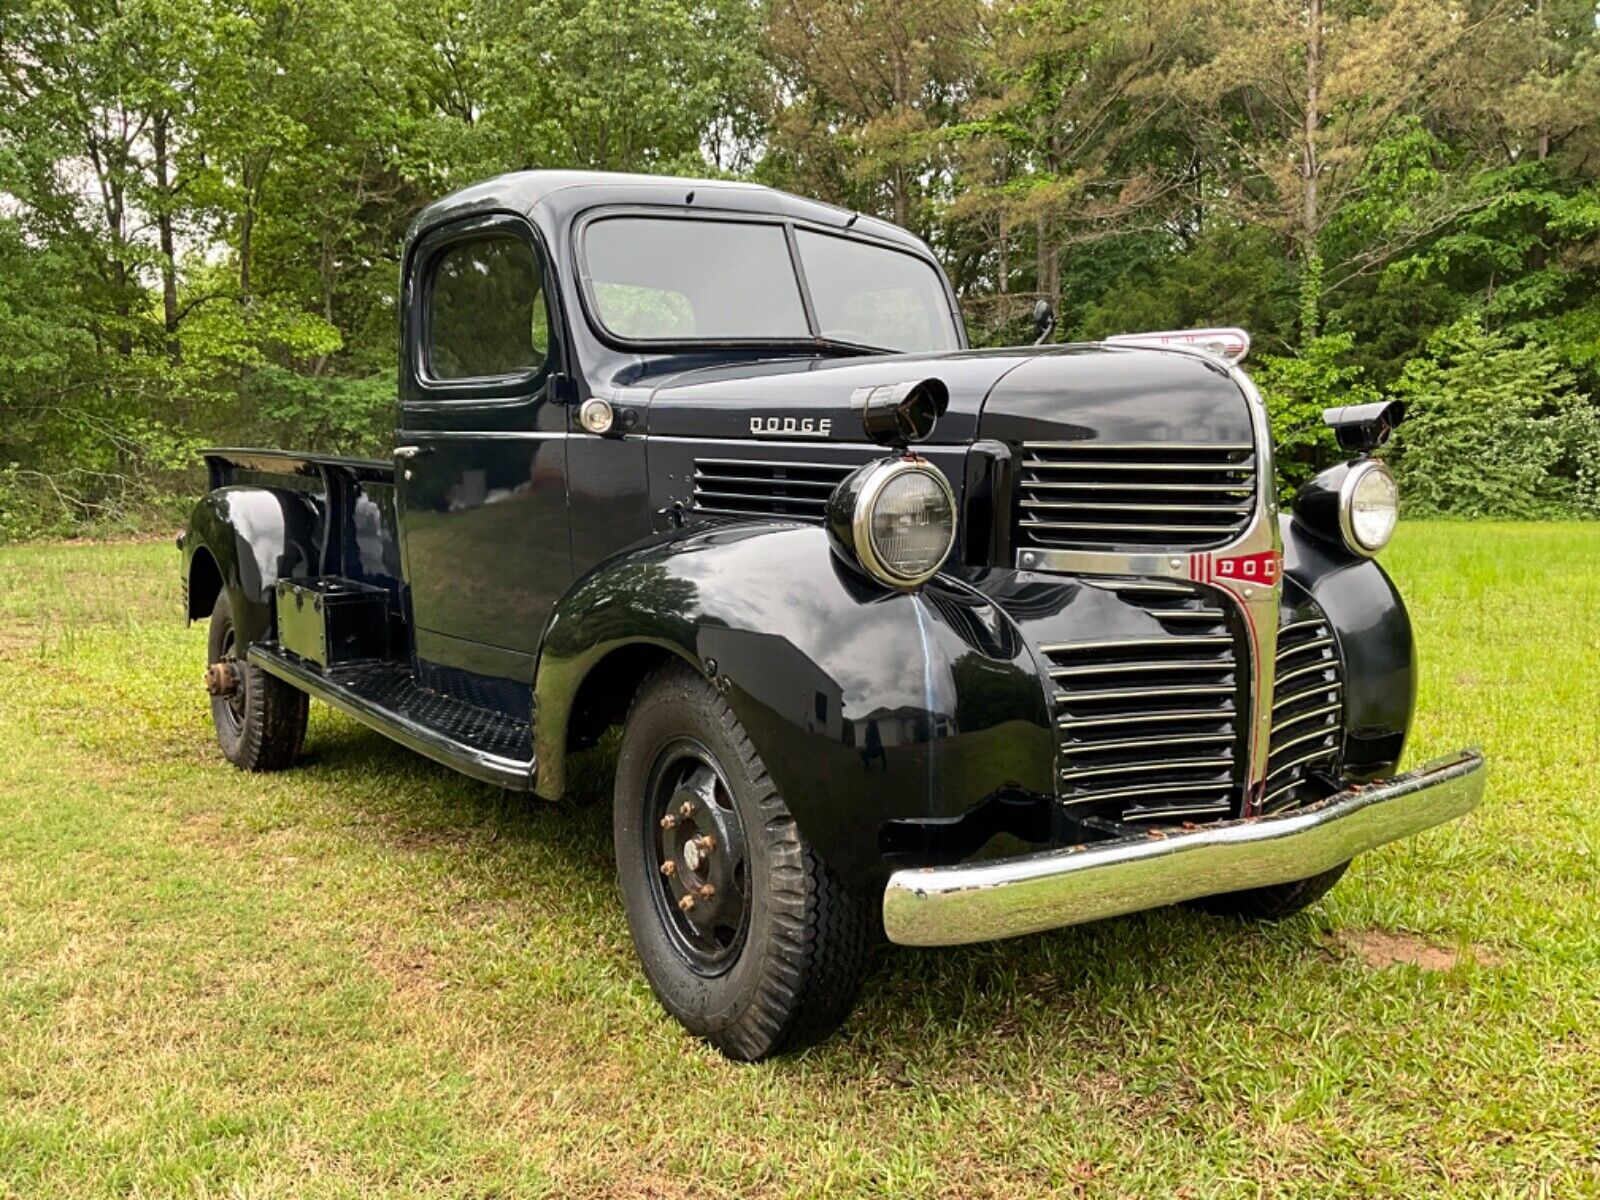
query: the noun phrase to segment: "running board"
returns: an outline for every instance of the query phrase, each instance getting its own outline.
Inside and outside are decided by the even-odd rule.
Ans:
[[[421,687],[408,665],[390,662],[352,664],[325,671],[314,663],[288,653],[273,643],[256,643],[249,648],[248,660],[259,668],[366,724],[412,750],[476,779],[518,791],[533,791],[535,770],[530,725]]]

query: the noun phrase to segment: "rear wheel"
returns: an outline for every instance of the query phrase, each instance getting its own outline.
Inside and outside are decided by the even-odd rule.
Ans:
[[[1283,919],[1301,912],[1321,898],[1336,885],[1351,865],[1349,860],[1304,880],[1199,898],[1189,902],[1192,907],[1216,915],[1249,920],[1269,921]]]
[[[867,966],[877,914],[868,896],[845,887],[806,842],[734,713],[714,687],[688,667],[671,666],[647,679],[630,710],[618,755],[614,801],[614,838],[621,891],[636,948],[647,977],[663,1006],[688,1029],[734,1059],[755,1060],[810,1044],[832,1032],[849,1014]]]
[[[308,696],[245,660],[228,594],[225,589],[218,598],[210,621],[206,683],[219,744],[226,758],[241,770],[268,771],[286,768],[294,761],[302,745],[308,719]]]

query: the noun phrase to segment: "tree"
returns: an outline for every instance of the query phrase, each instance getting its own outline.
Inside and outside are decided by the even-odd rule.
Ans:
[[[1008,250],[1013,230],[1032,230],[1036,264],[1033,293],[1061,309],[1060,258],[1064,249],[1151,229],[1165,229],[1186,178],[1182,169],[1175,171],[1151,129],[1168,102],[1159,82],[1177,61],[1193,30],[1183,7],[1163,0],[1116,0],[1069,4],[1058,0],[1014,0],[991,13],[981,97],[971,108],[972,116],[949,130],[962,149],[959,197],[949,210],[953,220],[978,219],[992,230],[996,252],[995,291],[1008,293],[1014,260]]]
[[[768,175],[797,188],[915,229],[929,231],[931,214],[921,203],[942,163],[941,126],[971,88],[973,34],[981,26],[982,8],[973,0],[771,0],[765,33],[766,52],[776,77]]]
[[[1322,242],[1327,223],[1346,206],[1372,193],[1383,176],[1372,168],[1379,150],[1412,118],[1429,113],[1452,83],[1473,70],[1473,39],[1484,26],[1441,0],[1391,0],[1375,5],[1338,0],[1247,0],[1209,10],[1202,37],[1211,57],[1174,81],[1207,134],[1210,155],[1239,186],[1227,189],[1228,202],[1238,219],[1265,224],[1278,231],[1301,267],[1302,335],[1309,338],[1319,331],[1327,275]],[[1404,227],[1391,229],[1383,243],[1369,248],[1361,270],[1376,268],[1424,231],[1440,229],[1462,210],[1461,199],[1447,186],[1422,203]]]

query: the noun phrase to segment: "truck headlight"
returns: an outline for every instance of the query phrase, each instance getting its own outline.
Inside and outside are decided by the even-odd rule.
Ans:
[[[826,519],[836,547],[877,580],[893,588],[912,589],[933,576],[948,555],[955,541],[957,518],[954,495],[943,474],[922,459],[907,457],[881,460],[859,468],[843,480],[829,499]]]
[[[1397,483],[1386,466],[1376,460],[1366,459],[1352,467],[1340,487],[1339,504],[1340,528],[1347,546],[1358,554],[1370,556],[1383,549],[1390,541],[1397,525],[1399,512],[1399,496]]]
[[[1327,469],[1303,486],[1294,499],[1295,524],[1316,536],[1363,557],[1371,557],[1384,548],[1392,538],[1399,518],[1399,489],[1389,469],[1376,459],[1362,458]]]

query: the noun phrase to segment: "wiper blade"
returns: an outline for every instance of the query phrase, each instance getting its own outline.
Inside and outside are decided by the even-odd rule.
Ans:
[[[896,353],[893,349],[827,338],[817,338],[811,343],[817,349],[848,356],[858,356],[891,353]]]

